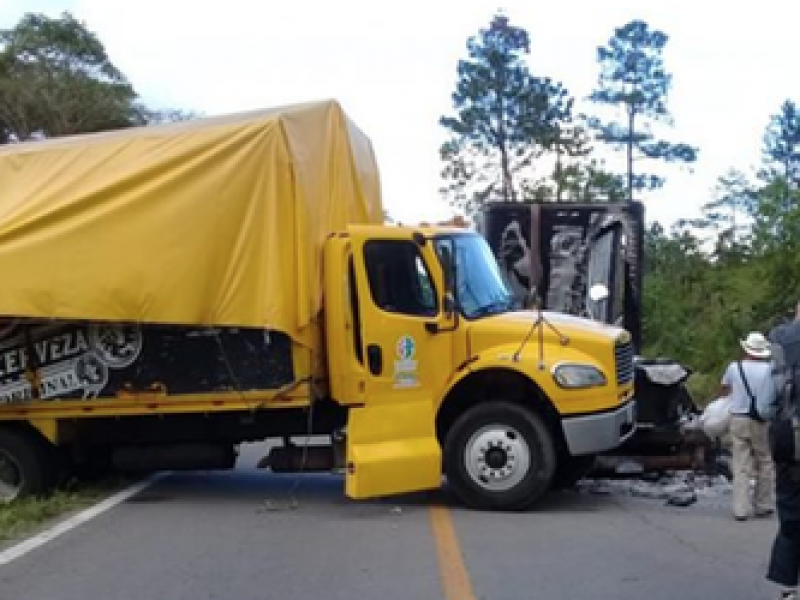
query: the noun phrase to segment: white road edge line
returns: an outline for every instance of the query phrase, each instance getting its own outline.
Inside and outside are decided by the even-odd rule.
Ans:
[[[8,548],[0,553],[0,566],[6,565],[94,518],[123,502],[138,494],[170,474],[166,472],[154,474],[146,479],[118,492],[106,499],[90,507],[38,534]]]

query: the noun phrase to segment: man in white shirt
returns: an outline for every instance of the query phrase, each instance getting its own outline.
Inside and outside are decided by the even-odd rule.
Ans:
[[[760,333],[753,332],[740,342],[743,352],[742,358],[729,364],[723,376],[720,394],[730,398],[733,484],[733,512],[736,520],[743,521],[751,515],[764,516],[772,514],[774,503],[774,466],[770,451],[767,423],[759,418],[756,408],[759,399],[775,393],[772,375],[770,342]],[[754,477],[756,483],[753,499],[750,494],[750,482]]]

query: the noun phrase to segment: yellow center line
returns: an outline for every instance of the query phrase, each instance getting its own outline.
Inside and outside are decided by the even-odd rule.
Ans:
[[[463,560],[463,556],[453,521],[449,509],[443,506],[431,506],[430,511],[431,527],[436,546],[440,573],[445,600],[475,600],[469,575]]]

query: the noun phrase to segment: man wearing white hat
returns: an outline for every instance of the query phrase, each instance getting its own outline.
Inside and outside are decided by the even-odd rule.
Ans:
[[[768,516],[774,511],[774,467],[769,445],[768,424],[759,417],[757,407],[760,399],[774,395],[774,382],[772,375],[770,342],[760,333],[753,332],[740,342],[743,352],[742,358],[729,364],[722,378],[721,395],[729,396],[731,416],[730,431],[732,442],[733,498],[733,512],[736,520],[745,520],[750,516]],[[752,500],[750,493],[750,482],[754,478],[756,483]]]

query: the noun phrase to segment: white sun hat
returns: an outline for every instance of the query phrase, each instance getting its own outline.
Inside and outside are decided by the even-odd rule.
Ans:
[[[746,339],[740,341],[741,347],[748,355],[758,358],[769,358],[771,355],[771,348],[770,343],[760,332],[750,332]]]

